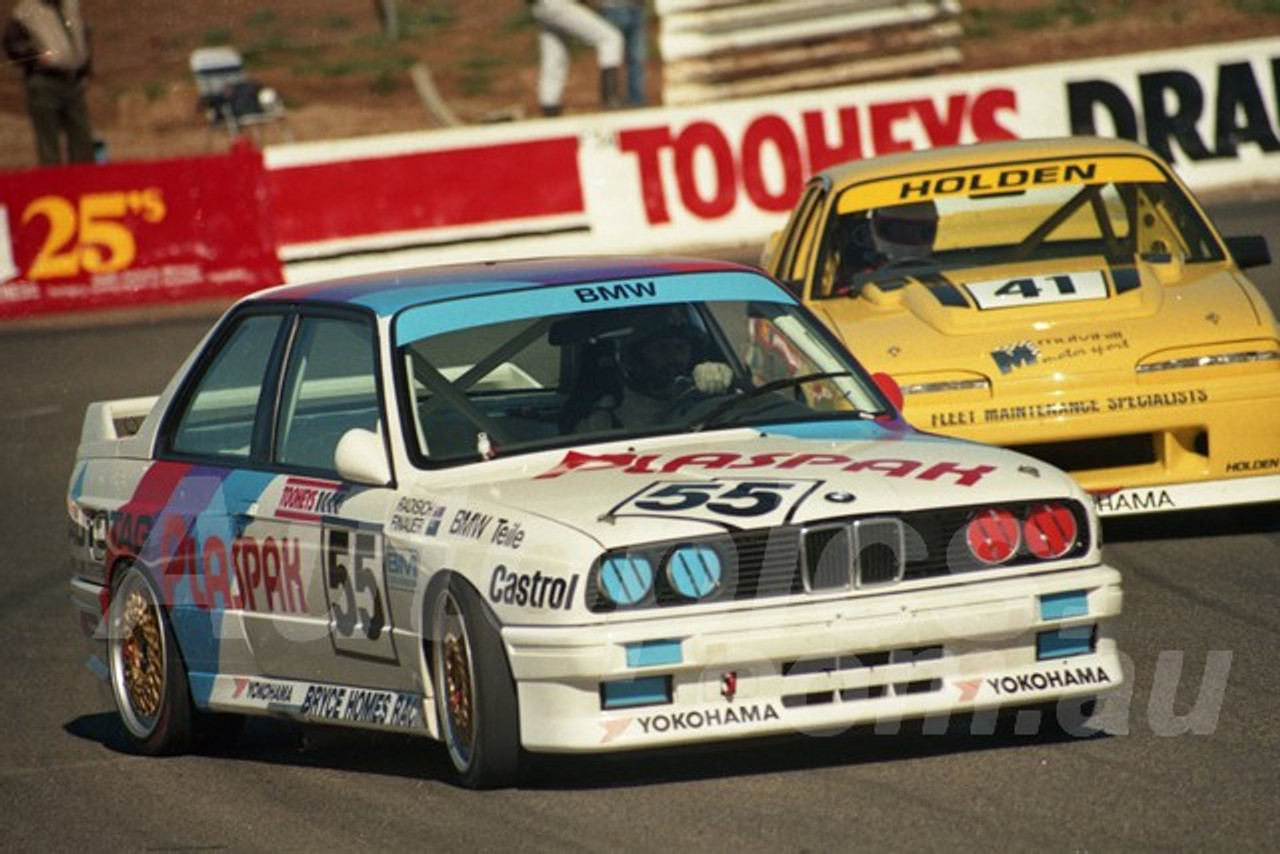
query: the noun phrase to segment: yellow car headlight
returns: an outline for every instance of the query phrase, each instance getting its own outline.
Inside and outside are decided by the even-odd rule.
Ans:
[[[930,382],[910,383],[901,387],[906,395],[946,392],[951,393],[964,391],[989,390],[990,383],[985,378],[975,380],[954,380]]]
[[[1263,365],[1267,368],[1280,365],[1280,343],[1273,341],[1255,341],[1207,346],[1195,352],[1186,349],[1178,351],[1164,351],[1151,355],[1138,364],[1136,370],[1139,375],[1178,370],[1219,367]]]
[[[991,384],[988,378],[980,374],[960,371],[907,373],[895,376],[901,386],[903,394],[907,396],[941,393],[966,397],[979,397],[984,398],[990,396]]]

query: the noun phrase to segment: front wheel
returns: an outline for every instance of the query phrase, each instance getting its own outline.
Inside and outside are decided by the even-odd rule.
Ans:
[[[112,596],[109,608],[108,664],[111,690],[129,740],[141,754],[158,755],[182,752],[192,744],[194,715],[186,671],[166,612],[154,588],[141,568],[135,565],[126,570]]]
[[[498,788],[513,785],[517,778],[520,750],[519,718],[514,682],[496,625],[476,591],[459,578],[454,576],[433,596],[431,614],[431,663],[442,737],[463,784],[471,788]]]

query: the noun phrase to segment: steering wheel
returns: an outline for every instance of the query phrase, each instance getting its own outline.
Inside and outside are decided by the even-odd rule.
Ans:
[[[708,399],[710,395],[698,389],[696,385],[691,383],[688,387],[682,390],[666,404],[660,417],[664,421],[679,418],[688,414],[698,404]]]
[[[722,388],[717,384],[714,389],[700,388],[691,378],[686,379],[687,384],[666,404],[661,415],[662,420],[673,420],[690,421],[695,420],[721,403],[725,397],[735,398],[748,392],[750,388],[744,388],[741,378],[735,375],[728,381],[728,385]]]

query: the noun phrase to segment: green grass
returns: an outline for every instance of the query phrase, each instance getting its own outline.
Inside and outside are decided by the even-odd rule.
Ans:
[[[517,33],[535,29],[536,24],[524,4],[521,4],[519,10],[509,15],[504,21],[502,29],[504,33],[509,34]]]
[[[415,61],[413,57],[403,53],[385,51],[379,54],[370,56],[346,55],[326,58],[307,53],[299,54],[290,69],[294,77],[316,77],[339,79],[358,77],[366,79],[369,92],[378,95],[386,95],[397,91],[407,83],[407,70]]]
[[[1036,8],[1034,9],[1021,10],[1010,14],[1008,18],[1008,25],[1014,29],[1024,31],[1033,31],[1043,29],[1053,24],[1056,18],[1054,11],[1048,8]]]
[[[370,78],[370,91],[377,95],[388,95],[397,91],[404,82],[405,75],[388,69],[381,69]]]
[[[278,12],[266,3],[235,24],[209,29],[198,36],[204,45],[234,45],[241,51],[247,67],[257,72],[286,68],[299,79],[364,80],[373,95],[387,95],[409,85],[407,70],[416,60],[432,57],[433,36],[466,22],[464,0],[397,0],[398,42],[390,44],[380,28],[370,31],[368,19],[353,20],[349,14],[323,14],[309,34],[290,28]],[[512,60],[497,49],[476,46],[459,63],[459,93],[468,96],[492,95],[499,75],[505,74]],[[501,23],[502,35],[528,32],[530,49],[537,43],[532,34],[535,26],[524,2],[515,2]],[[371,17],[378,15],[378,0],[372,0]]]
[[[263,33],[246,46],[243,52],[247,64],[254,67],[266,67],[272,64],[271,57],[276,54],[302,49],[294,43],[284,32],[277,30],[271,30]]]
[[[201,34],[200,39],[201,44],[205,46],[214,46],[232,44],[234,39],[234,31],[229,27],[220,27],[208,30]]]
[[[272,9],[260,9],[251,13],[246,16],[246,22],[252,29],[258,29],[271,26],[277,23],[278,19],[276,12]]]
[[[1081,27],[1104,22],[1128,14],[1132,0],[1056,0],[1033,8],[1019,10],[963,9],[964,35],[969,38],[990,38],[1017,32],[1030,32],[1061,26]],[[1265,2],[1280,3],[1280,0],[1236,0],[1236,2]],[[1166,10],[1166,14],[1177,14],[1180,9]]]
[[[353,29],[356,25],[354,21],[348,16],[339,14],[325,16],[321,23],[321,27],[326,30],[334,32],[343,32]]]
[[[397,9],[400,38],[406,40],[429,38],[432,32],[453,26],[458,20],[455,0],[417,0],[413,2],[399,0]]]
[[[975,9],[966,8],[962,11],[963,29],[964,35],[969,38],[983,39],[996,35],[1000,28],[1000,15],[990,10],[981,8]]]
[[[469,96],[489,95],[493,89],[493,80],[495,72],[504,69],[506,64],[503,59],[492,54],[473,49],[461,62],[462,73],[459,83],[459,87],[463,94]]]

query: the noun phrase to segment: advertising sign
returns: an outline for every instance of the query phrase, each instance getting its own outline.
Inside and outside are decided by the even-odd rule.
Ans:
[[[557,254],[696,252],[699,247],[761,247],[782,224],[808,178],[839,161],[985,141],[1073,135],[1117,136],[1143,142],[1169,161],[1194,191],[1280,182],[1280,38],[1271,38],[1091,60],[841,87],[675,108],[654,107],[372,137],[281,144],[259,153],[246,143],[227,156],[0,173],[0,319],[32,313],[241,294],[282,280],[303,281],[384,267]]]
[[[202,299],[237,295],[283,281],[260,153],[244,145],[223,156],[131,163],[78,165],[0,173],[0,318],[157,302]]]
[[[982,141],[1085,134],[1134,138],[1166,157],[1194,190],[1280,181],[1280,137],[1276,90],[1280,76],[1280,39],[1273,38],[1093,60],[841,87],[683,107],[601,112],[557,119],[345,141],[336,145],[281,145],[267,150],[268,176],[283,229],[280,252],[294,274],[321,275],[362,264],[361,252],[402,253],[381,263],[426,263],[552,252],[682,251],[701,246],[760,245],[782,224],[808,176],[838,161]],[[347,207],[341,219],[315,212],[317,198]]]

